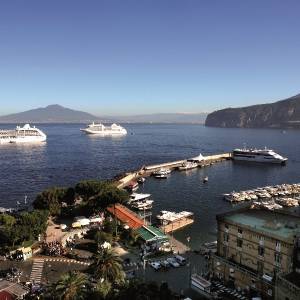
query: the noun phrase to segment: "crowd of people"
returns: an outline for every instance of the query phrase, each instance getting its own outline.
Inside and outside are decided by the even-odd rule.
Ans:
[[[49,243],[44,242],[43,245],[43,249],[45,254],[51,256],[59,256],[63,254],[64,252],[64,250],[60,242],[56,241],[52,241],[54,242],[47,242]]]

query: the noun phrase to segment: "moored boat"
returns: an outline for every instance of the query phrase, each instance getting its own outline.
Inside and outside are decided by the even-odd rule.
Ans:
[[[239,161],[243,161],[264,163],[281,164],[285,164],[288,159],[278,154],[272,150],[267,148],[263,149],[254,149],[245,148],[241,149],[234,149],[232,152],[232,156],[233,160]]]
[[[158,170],[153,172],[152,175],[167,175],[171,173],[171,170],[166,168],[161,168]]]
[[[92,122],[94,123],[88,125],[86,128],[80,129],[82,131],[88,134],[94,134],[106,136],[113,135],[125,135],[127,134],[127,130],[123,127],[114,123],[110,126],[106,126],[101,123],[96,123]]]
[[[145,182],[147,180],[143,177],[141,177],[137,179],[137,182],[141,184]]]
[[[188,162],[184,162],[180,167],[179,165],[178,170],[183,171],[190,170],[198,167],[198,164],[196,162],[192,162],[186,161]]]
[[[45,142],[47,138],[46,134],[36,127],[34,126],[32,127],[28,124],[26,124],[22,127],[18,126],[13,130],[0,130],[0,144],[15,143],[30,143]]]
[[[127,191],[132,192],[136,191],[137,190],[139,186],[137,182],[135,181],[131,181],[125,188]]]

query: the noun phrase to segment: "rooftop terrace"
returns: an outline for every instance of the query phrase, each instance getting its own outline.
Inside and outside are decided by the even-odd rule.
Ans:
[[[295,235],[300,234],[300,216],[275,211],[263,210],[245,209],[243,210],[235,211],[221,215],[218,217],[230,222],[251,228],[252,229],[264,233],[264,234],[277,237],[278,239],[291,240]]]

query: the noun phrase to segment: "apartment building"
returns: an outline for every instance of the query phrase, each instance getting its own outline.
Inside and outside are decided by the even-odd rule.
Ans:
[[[223,214],[217,215],[218,231],[218,248],[217,253],[211,257],[211,262],[210,266],[214,276],[218,277],[226,282],[230,283],[237,288],[260,293],[266,299],[274,299],[275,295],[275,282],[279,275],[288,274],[292,273],[294,269],[294,264],[295,246],[297,242],[297,237],[300,233],[300,217],[294,214],[281,211],[259,210],[247,208],[242,209]],[[286,300],[292,299],[279,298]]]

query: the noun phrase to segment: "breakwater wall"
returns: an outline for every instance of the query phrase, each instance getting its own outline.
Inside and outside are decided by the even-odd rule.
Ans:
[[[144,177],[149,176],[154,172],[162,168],[175,169],[182,165],[183,163],[187,161],[186,159],[184,160],[180,160],[176,161],[157,164],[154,165],[144,166],[141,169],[134,172],[127,173],[125,176],[118,180],[118,188],[122,188],[129,184],[132,181],[136,180],[141,177]],[[231,153],[222,153],[224,154],[219,154],[213,155],[203,156],[202,160],[198,162],[198,167],[200,168],[208,166],[218,162],[220,162],[231,159]]]

